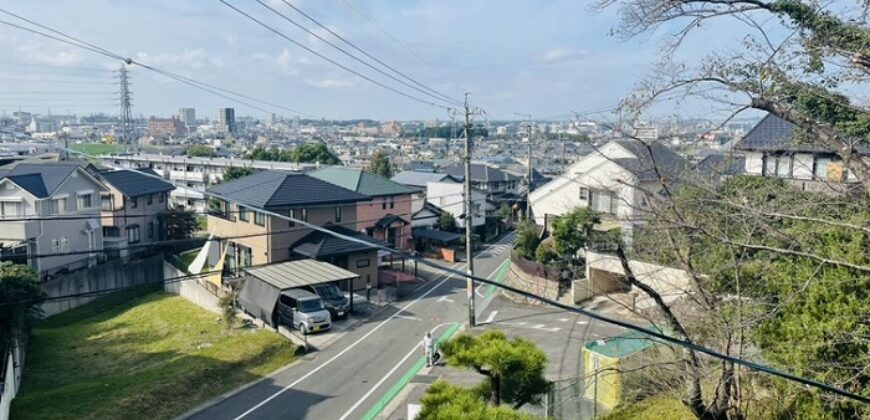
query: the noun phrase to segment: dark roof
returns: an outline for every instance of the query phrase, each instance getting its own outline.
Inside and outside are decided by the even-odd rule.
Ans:
[[[115,188],[127,197],[136,197],[151,194],[171,191],[175,189],[174,185],[166,181],[136,170],[115,170],[117,171],[102,172],[98,175],[102,180]]]
[[[463,177],[458,178],[447,174],[430,172],[414,171],[402,171],[391,178],[392,181],[408,186],[420,187],[425,188],[428,182],[441,182],[446,179],[456,182],[462,181]]]
[[[409,223],[398,215],[388,214],[380,219],[375,223],[375,227],[380,228],[384,228],[388,227],[397,221],[401,221],[405,226]]]
[[[459,242],[462,236],[461,234],[454,233],[433,229],[416,229],[413,233],[414,238],[418,238],[429,239],[429,240],[446,244]]]
[[[22,163],[18,164],[6,174],[6,177],[24,189],[38,198],[45,198],[52,194],[69,175],[80,167],[80,163],[70,162],[45,162],[43,163]]]
[[[208,191],[219,194],[253,207],[277,208],[286,207],[348,203],[370,200],[368,197],[330,183],[305,174],[273,170],[265,170],[213,187]]]
[[[642,181],[657,180],[657,169],[667,180],[674,181],[688,168],[688,161],[684,158],[659,142],[654,142],[647,144],[635,139],[622,139],[614,141],[638,158],[617,158],[612,160],[622,167],[631,172]]]
[[[822,144],[798,141],[795,137],[797,125],[772,114],[768,114],[735,145],[735,149],[750,151],[779,151],[802,152],[822,152],[833,153],[834,151]],[[870,144],[861,141],[856,147],[859,154],[870,154]]]
[[[408,170],[414,171],[425,172],[435,172],[435,167],[434,162],[430,161],[422,161],[416,160],[408,163]]]
[[[728,176],[742,174],[745,170],[745,157],[741,155],[732,155],[719,153],[709,155],[698,163],[694,168],[703,175],[710,177],[725,175]]]
[[[490,182],[491,181],[514,181],[521,178],[497,168],[492,167],[484,164],[473,164],[471,166],[471,179],[474,181]],[[454,164],[444,167],[442,171],[455,177],[464,177],[465,172],[464,165],[455,162]]]
[[[308,173],[311,176],[370,197],[410,194],[417,192],[417,190],[383,177],[359,169],[346,167],[335,166],[321,169]]]
[[[291,248],[293,252],[310,258],[320,258],[338,255],[342,255],[375,249],[373,246],[367,245],[337,237],[321,231],[313,231],[292,245]],[[380,241],[373,238],[362,233],[351,230],[338,225],[324,226],[329,231],[368,242],[374,245],[389,246],[386,242]]]

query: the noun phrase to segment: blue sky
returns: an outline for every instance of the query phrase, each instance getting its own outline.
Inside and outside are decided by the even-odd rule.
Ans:
[[[436,1],[345,0],[369,15],[437,70],[430,69],[349,8],[342,0],[296,0],[294,4],[383,61],[453,98],[470,91],[473,104],[484,107],[492,118],[516,118],[515,113],[531,114],[537,118],[568,117],[570,110],[583,111],[611,106],[629,92],[637,80],[648,74],[656,59],[665,30],[626,41],[607,35],[616,22],[615,11],[594,13],[590,2],[553,0],[515,1],[440,0]],[[216,1],[42,0],[6,0],[2,7],[139,61],[209,83],[232,89],[319,117],[328,118],[420,119],[447,118],[446,111],[405,99],[335,67],[263,29]],[[112,73],[101,69],[115,68],[120,64],[104,57],[0,25],[0,94],[0,108],[10,113],[18,107],[44,112],[53,102],[52,113],[118,112],[111,103]],[[140,69],[133,68],[134,114],[167,116],[184,106],[196,107],[198,116],[216,116],[218,107],[234,106],[238,115],[266,116],[263,112],[223,99]],[[314,49],[385,83],[396,84],[350,60],[250,0],[230,1]],[[727,25],[715,25],[692,37],[680,52],[686,57],[703,54],[711,38],[740,39]],[[662,109],[661,113],[689,115],[703,113],[695,104],[691,109]],[[278,0],[268,2],[302,23],[309,23]]]

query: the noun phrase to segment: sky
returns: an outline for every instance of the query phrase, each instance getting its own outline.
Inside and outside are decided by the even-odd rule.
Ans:
[[[630,92],[635,83],[652,71],[668,28],[628,40],[608,35],[618,21],[615,10],[594,11],[591,2],[563,0],[437,0],[293,0],[293,4],[373,56],[431,88],[458,100],[468,91],[472,105],[483,108],[490,119],[519,119],[518,114],[529,114],[536,119],[567,118],[572,111],[583,112],[611,107]],[[2,8],[143,63],[296,110],[308,117],[335,119],[369,118],[382,120],[449,119],[447,110],[411,100],[345,71],[248,20],[216,0],[181,1],[75,0],[4,0]],[[0,109],[8,113],[19,109],[58,114],[117,113],[115,70],[121,62],[0,24]],[[133,115],[168,117],[182,107],[196,107],[197,117],[215,118],[220,107],[236,107],[236,114],[265,118],[269,113],[204,92],[135,66],[132,70]],[[251,0],[226,0],[305,45],[369,77],[414,96],[424,96],[348,58]],[[740,40],[741,33],[725,23],[707,28],[687,40],[679,53],[689,58],[705,54],[711,38]],[[658,111],[667,114],[693,115],[705,113],[703,104],[662,104]],[[330,36],[278,0],[265,0],[271,6],[323,36]],[[294,113],[264,104],[263,108],[289,118]],[[376,27],[352,8],[374,19]],[[0,14],[1,20],[14,21],[10,16]]]

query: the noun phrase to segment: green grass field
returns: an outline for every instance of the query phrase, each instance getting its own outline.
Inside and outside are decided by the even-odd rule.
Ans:
[[[73,150],[92,155],[111,154],[121,153],[124,152],[124,146],[115,144],[91,143],[79,143],[77,144],[72,144],[68,147]]]
[[[46,320],[35,328],[29,343],[22,389],[13,403],[12,419],[64,419],[69,418],[114,419],[145,418],[150,420],[172,418],[227,391],[274,371],[293,360],[296,347],[279,335],[263,330],[235,330],[227,333],[219,315],[206,311],[179,297],[161,292],[152,292],[138,296],[112,295]]]

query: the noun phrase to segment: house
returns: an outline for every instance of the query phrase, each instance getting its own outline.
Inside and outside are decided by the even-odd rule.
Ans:
[[[835,192],[845,192],[859,180],[848,168],[837,154],[830,148],[817,142],[803,141],[798,134],[797,126],[772,114],[768,114],[735,145],[735,149],[743,151],[745,155],[745,173],[751,175],[782,178],[801,190]],[[870,161],[870,145],[866,142],[858,142],[856,149],[857,156]]]
[[[105,247],[120,250],[107,256],[124,258],[132,254],[147,251],[147,244],[165,239],[160,222],[162,215],[169,210],[169,194],[175,189],[174,185],[161,179],[156,175],[141,171],[124,169],[120,170],[95,172],[96,177],[109,189],[101,194],[101,223]],[[127,248],[133,246],[132,250]]]
[[[294,248],[312,241],[300,241],[314,231],[310,228],[295,222],[265,214],[253,208],[262,208],[319,226],[357,226],[357,203],[371,200],[371,198],[305,174],[282,171],[262,171],[213,187],[210,192],[226,197],[232,201],[214,200],[215,207],[210,209],[208,219],[208,228],[216,237],[223,238],[226,253],[225,268],[231,272],[238,272],[239,268],[270,263],[283,262],[292,259]],[[359,274],[364,279],[368,276],[376,280],[376,252],[373,248],[362,252],[354,252],[346,256],[348,261],[367,258],[371,260],[368,267],[358,267],[354,264],[344,268]]]
[[[657,142],[646,144],[634,139],[618,139],[610,142],[598,148],[596,152],[583,157],[567,169],[566,173],[534,191],[530,195],[533,216],[538,224],[544,224],[548,217],[557,217],[580,207],[589,207],[601,213],[608,227],[622,227],[624,237],[630,238],[634,227],[641,222],[648,204],[649,195],[662,192],[660,174],[668,184],[676,185],[689,163],[683,157]]]
[[[361,201],[357,203],[356,226],[346,226],[388,243],[395,248],[409,250],[413,248],[411,225],[413,196],[418,190],[362,170],[353,168],[336,166],[319,169],[308,174],[313,177],[372,198],[368,201]]]
[[[0,241],[3,245],[3,259],[31,265],[43,278],[96,264],[101,257],[100,251],[103,247],[103,236],[100,221],[100,196],[107,188],[78,162],[47,162],[37,163],[19,163],[10,169],[0,171]],[[27,257],[58,253],[71,255],[45,257]]]
[[[444,182],[428,182],[426,189],[426,201],[446,212],[450,213],[456,218],[456,226],[459,228],[464,228],[466,219],[464,212],[464,186],[462,183]],[[485,193],[478,189],[472,187],[472,228],[477,229],[482,228],[485,224],[486,212],[490,205],[487,202]]]
[[[499,195],[510,194],[516,195],[519,191],[521,178],[495,167],[484,164],[472,163],[470,170],[470,178],[472,187],[484,192],[488,198],[498,200]],[[445,167],[440,171],[456,178],[464,179],[465,169],[463,164],[456,163]]]
[[[420,189],[420,190],[425,189],[428,182],[452,182],[456,183],[461,182],[464,178],[464,176],[452,176],[451,174],[409,170],[400,172],[392,177],[391,180],[409,187]]]
[[[362,233],[354,231],[339,225],[327,225],[326,229],[332,233],[320,231],[313,231],[292,245],[292,259],[308,258],[329,263],[337,267],[351,271],[359,276],[351,282],[353,291],[376,286],[378,279],[378,250],[370,245],[389,246],[390,244],[375,239]],[[351,241],[332,235],[337,234],[355,239]]]

